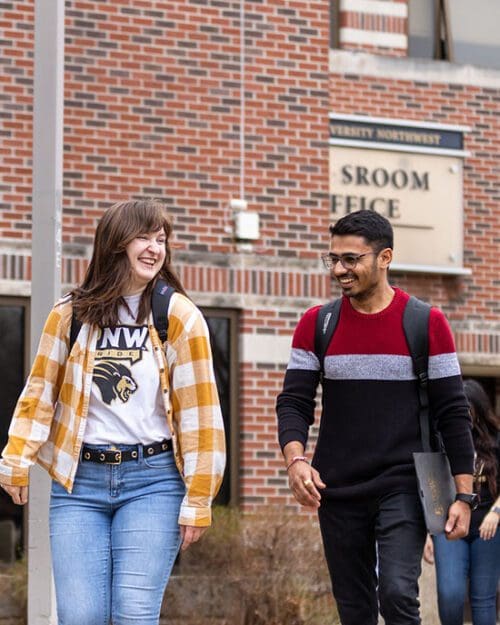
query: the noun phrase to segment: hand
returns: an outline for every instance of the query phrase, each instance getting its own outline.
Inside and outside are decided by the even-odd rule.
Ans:
[[[434,554],[433,543],[431,538],[428,534],[426,540],[424,547],[423,556],[424,561],[431,565],[435,564],[434,563]]]
[[[317,470],[311,467],[307,462],[301,461],[297,461],[291,465],[288,471],[289,485],[296,500],[302,505],[307,507],[318,508],[320,505],[321,496],[318,490],[326,487],[326,484],[323,483]]]
[[[180,525],[180,531],[182,540],[181,549],[186,550],[192,543],[197,542],[208,528],[209,527],[200,527]]]
[[[484,540],[488,540],[492,539],[495,535],[497,530],[500,518],[498,514],[493,511],[489,511],[485,516],[480,526],[479,531],[480,537]]]
[[[445,527],[445,532],[447,540],[455,540],[466,537],[469,531],[469,528],[471,512],[470,506],[465,502],[459,501],[455,501],[450,507],[448,513],[448,518]]]
[[[28,486],[12,486],[4,484],[0,484],[3,490],[11,497],[13,502],[18,505],[23,505],[27,503],[28,499]]]

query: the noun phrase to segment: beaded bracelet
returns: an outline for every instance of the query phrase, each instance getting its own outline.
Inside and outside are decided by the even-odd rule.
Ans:
[[[303,461],[307,463],[309,462],[306,456],[294,456],[286,467],[286,471],[288,471],[291,466],[295,463],[299,461]]]

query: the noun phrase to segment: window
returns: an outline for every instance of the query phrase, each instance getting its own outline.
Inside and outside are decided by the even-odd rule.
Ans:
[[[500,69],[500,41],[498,30],[500,23],[500,2],[496,0],[458,0],[448,1],[449,7],[449,19],[451,32],[453,39],[453,61],[457,63],[475,65]]]
[[[440,53],[436,53],[435,45],[436,33],[436,26],[439,15],[436,15],[436,4],[435,0],[409,0],[409,18],[408,56],[412,57],[429,58],[443,58]]]
[[[448,0],[409,0],[408,56],[413,57],[449,60],[453,61],[453,50],[449,19],[449,5]]]
[[[237,329],[238,316],[236,311],[205,308],[203,312],[209,326],[213,356],[215,376],[219,395],[226,434],[227,456],[227,465],[221,489],[214,503],[225,505],[231,503],[236,505],[238,498],[238,471],[239,459],[237,453],[239,432],[237,414],[238,407],[237,398],[238,380]]]
[[[468,0],[409,0],[409,29],[408,56],[413,57],[441,59],[462,64],[469,64],[500,69],[500,44],[496,30],[500,20],[500,2],[496,0],[477,0],[473,3]]]
[[[3,449],[6,443],[9,425],[14,408],[24,383],[27,365],[29,361],[28,326],[29,322],[28,301],[11,298],[0,298],[0,335],[2,339],[2,348],[0,352],[0,405],[2,409],[0,413],[0,449]],[[16,550],[19,556],[22,544],[23,508],[14,504],[8,495],[0,488],[0,520],[2,528],[2,545],[0,551],[0,560],[10,561],[13,557]]]

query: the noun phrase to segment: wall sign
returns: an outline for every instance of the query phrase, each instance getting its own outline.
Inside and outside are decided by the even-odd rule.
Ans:
[[[350,212],[362,209],[373,210],[387,217],[394,227],[395,243],[393,269],[454,274],[465,274],[471,271],[463,268],[463,169],[463,133],[465,128],[370,118],[330,114],[330,206],[332,222]]]

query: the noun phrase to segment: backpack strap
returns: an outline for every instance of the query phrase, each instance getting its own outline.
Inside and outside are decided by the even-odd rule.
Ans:
[[[320,381],[323,381],[324,371],[324,360],[328,346],[332,338],[339,320],[342,298],[338,298],[322,306],[319,311],[316,322],[314,344],[315,353],[319,361],[320,367]]]
[[[151,307],[153,316],[154,324],[162,344],[166,342],[168,331],[168,311],[171,297],[175,293],[175,289],[171,286],[167,284],[164,280],[158,279],[153,290],[151,297]]]
[[[78,336],[80,330],[82,326],[82,322],[72,313],[70,332],[69,343],[69,353],[70,353],[75,342]]]
[[[153,316],[154,324],[162,344],[166,342],[168,330],[168,311],[170,300],[175,291],[175,289],[162,280],[158,279],[151,295],[151,307]],[[82,325],[82,323],[73,313],[71,323],[69,345],[69,352],[70,352],[76,340]]]
[[[424,451],[431,451],[430,438],[430,423],[428,393],[428,375],[429,341],[428,334],[430,310],[430,305],[411,295],[408,301],[403,314],[403,327],[412,360],[414,373],[417,375],[418,383],[419,405],[420,405],[419,416],[421,440]]]

